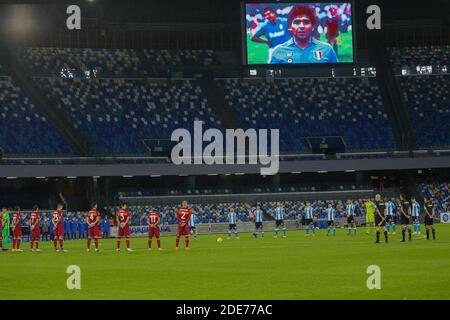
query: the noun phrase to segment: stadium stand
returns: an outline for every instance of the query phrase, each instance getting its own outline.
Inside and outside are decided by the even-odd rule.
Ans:
[[[135,51],[130,49],[102,49],[80,48],[20,48],[19,53],[28,63],[32,72],[36,75],[59,75],[62,69],[67,69],[74,70],[82,74],[86,71],[91,71],[96,70],[96,76],[114,76],[137,75],[145,75],[146,73]]]
[[[419,187],[424,196],[431,200],[436,206],[436,213],[438,214],[442,212],[450,212],[450,182],[436,182],[434,183],[428,183],[430,184],[424,183],[420,184]]]
[[[415,47],[393,48],[388,48],[389,54],[389,59],[394,69],[397,73],[401,72],[402,67],[430,66],[431,65],[445,65],[450,66],[450,46],[448,45],[446,46]]]
[[[420,148],[431,147],[446,147],[450,146],[450,88],[449,86],[450,76],[438,75],[432,76],[419,76],[397,77],[403,94],[403,98],[408,109],[411,121],[415,131],[417,144]]]
[[[159,138],[169,138],[174,130],[181,127],[192,130],[194,120],[203,120],[206,127],[220,128],[221,124],[208,106],[199,86],[194,81],[184,80],[169,82],[159,82],[144,80],[106,79],[74,79],[46,78],[39,81],[43,88],[48,91],[50,97],[57,101],[57,106],[72,122],[75,130],[79,130],[86,140],[91,142],[95,147],[97,153],[141,153],[145,151],[142,144],[142,139]]]
[[[149,64],[153,65],[164,66],[205,66],[220,65],[220,62],[216,54],[213,50],[164,50],[144,49],[144,54]]]
[[[271,83],[234,80],[223,80],[219,81],[229,105],[236,113],[244,127],[261,128],[280,128],[280,151],[308,151],[307,143],[302,138],[310,136],[343,136],[349,150],[391,149],[395,147],[394,139],[387,115],[384,111],[376,80],[371,78],[333,78],[331,79],[304,79],[276,80]]]
[[[1,121],[0,130],[0,145],[6,154],[70,154],[72,151],[66,142],[62,139],[54,128],[40,112],[36,106],[32,104],[29,100],[13,82],[10,77],[0,77],[0,117]]]

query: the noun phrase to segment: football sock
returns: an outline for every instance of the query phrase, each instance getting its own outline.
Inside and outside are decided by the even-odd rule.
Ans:
[[[306,229],[306,234],[309,234],[309,226],[307,226]]]
[[[148,248],[151,248],[152,244],[152,240],[150,239],[148,239]]]
[[[158,248],[162,247],[161,246],[161,243],[159,238],[158,237],[157,242]]]
[[[427,229],[426,230],[426,239],[429,240],[430,238],[430,232],[429,231],[431,230]]]
[[[90,249],[91,241],[91,239],[88,239],[87,242],[87,248]]]
[[[238,237],[238,232],[235,232],[235,237]]]
[[[176,247],[180,246],[179,245],[180,238],[178,235],[176,238]]]
[[[405,241],[406,231],[404,227],[402,230],[402,240]]]
[[[228,232],[228,236],[230,239],[231,235],[231,231]]]
[[[275,230],[275,236],[278,236],[278,232],[279,230],[277,227]]]
[[[264,234],[265,234],[263,230],[261,233],[262,238],[263,236],[264,238]]]
[[[336,236],[336,228],[334,228],[333,231],[333,236]]]
[[[327,230],[327,234],[329,237],[331,229],[329,227]]]
[[[433,227],[432,230],[433,240],[437,239],[436,238],[435,230]]]
[[[60,249],[63,249],[63,241],[61,238],[59,241]]]
[[[57,241],[58,240],[54,239],[54,248],[56,251],[57,247]]]
[[[379,243],[380,235],[380,231],[376,231],[376,242]]]
[[[412,238],[412,234],[411,229],[408,229],[408,232],[409,240],[413,239]]]
[[[315,235],[315,227],[312,227],[312,234]]]
[[[189,246],[189,236],[186,236],[185,239],[185,245],[187,249]]]
[[[36,249],[40,248],[39,247],[39,241],[37,240],[36,239],[35,244]]]
[[[117,249],[120,249],[121,244],[121,240],[119,238],[117,241]]]
[[[285,227],[283,230],[283,235],[286,236],[287,229]]]
[[[98,249],[99,241],[98,239],[94,239],[95,248]]]
[[[16,239],[13,239],[13,249],[16,249]]]
[[[393,229],[393,232],[396,233],[396,225],[394,224],[392,225]]]
[[[354,231],[354,236],[356,236],[357,228],[355,226]]]
[[[34,247],[34,241],[32,240],[31,239],[30,244],[31,249],[35,248]]]
[[[347,234],[350,235],[351,233],[351,228],[348,228],[348,230]]]
[[[388,232],[386,230],[384,232],[385,240],[386,244],[388,241]]]
[[[392,226],[388,225],[387,227],[387,231],[390,232],[390,227]]]
[[[128,250],[130,247],[130,239],[127,238],[126,241],[126,246]]]

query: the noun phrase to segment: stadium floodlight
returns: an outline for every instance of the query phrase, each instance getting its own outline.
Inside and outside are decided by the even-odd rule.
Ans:
[[[296,171],[294,172],[290,172],[293,174],[301,174],[301,171]]]
[[[124,175],[121,177],[126,178],[131,178],[134,176],[130,175]]]
[[[235,173],[235,175],[245,175],[245,173]]]
[[[152,177],[161,177],[161,175],[155,174],[153,175],[150,176]]]
[[[46,179],[46,177],[34,177],[37,179]]]
[[[208,174],[208,176],[215,176],[219,175],[215,173],[212,173]]]
[[[328,171],[323,170],[321,171],[317,171],[317,173],[328,173]]]
[[[352,173],[350,172],[354,172],[357,170],[345,170],[345,172]]]
[[[17,177],[6,177],[6,179],[17,179]]]
[[[78,177],[74,176],[68,176],[65,178],[70,179],[75,179]]]

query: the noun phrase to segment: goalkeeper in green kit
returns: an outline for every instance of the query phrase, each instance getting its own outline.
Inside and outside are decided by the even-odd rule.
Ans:
[[[2,208],[2,210],[0,213],[0,250],[5,250],[5,248],[8,242],[10,234],[10,216],[7,210],[7,208]]]

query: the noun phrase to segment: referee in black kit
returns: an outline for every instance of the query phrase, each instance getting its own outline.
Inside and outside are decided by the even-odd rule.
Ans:
[[[380,241],[380,227],[383,227],[385,239],[386,244],[388,241],[388,233],[386,229],[386,206],[385,202],[381,199],[381,195],[377,194],[375,197],[375,204],[376,208],[375,213],[376,238],[376,242],[374,243],[379,243]]]

